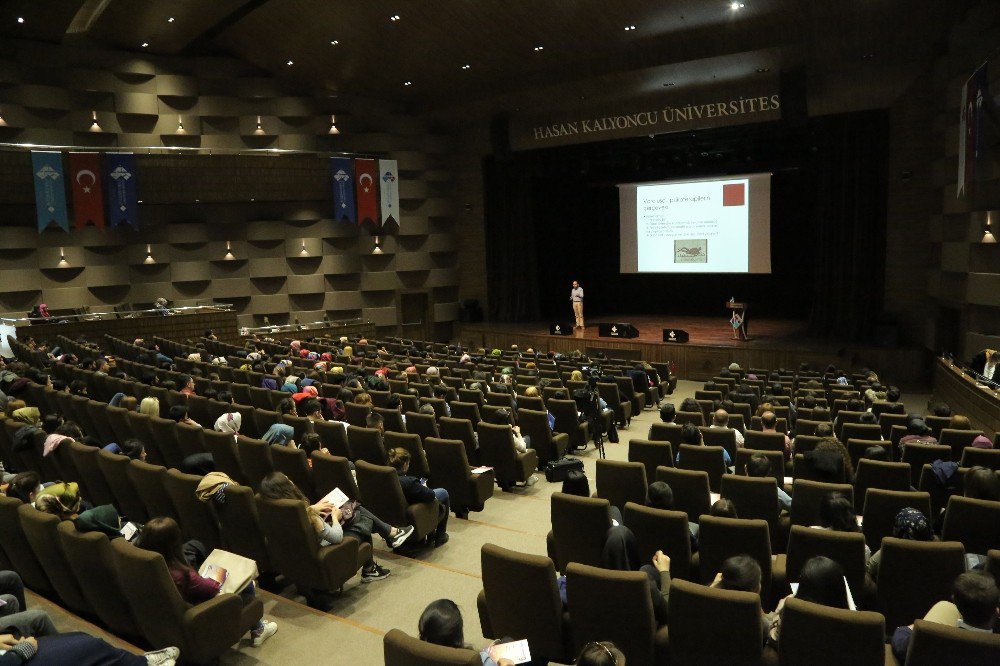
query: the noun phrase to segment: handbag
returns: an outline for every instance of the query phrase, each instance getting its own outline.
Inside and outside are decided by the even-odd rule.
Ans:
[[[353,519],[356,511],[360,504],[359,502],[352,500],[342,505],[340,508],[341,513],[340,524],[345,525],[349,524]]]

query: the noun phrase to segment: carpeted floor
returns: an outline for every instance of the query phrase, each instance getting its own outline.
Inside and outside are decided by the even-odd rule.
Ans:
[[[540,473],[536,485],[508,493],[496,492],[483,511],[470,514],[470,520],[449,519],[450,542],[440,548],[420,551],[408,557],[393,554],[376,538],[376,559],[393,571],[389,579],[362,585],[358,576],[348,583],[329,614],[310,609],[292,595],[282,596],[262,592],[266,617],[279,622],[279,632],[261,648],[252,648],[246,638],[222,657],[220,664],[246,666],[257,664],[337,664],[365,666],[383,664],[382,634],[395,627],[415,635],[418,617],[429,602],[447,596],[463,609],[466,642],[477,648],[488,642],[482,635],[475,601],[481,588],[480,549],[487,542],[528,553],[546,554],[545,537],[549,529],[549,498],[561,485],[548,483]],[[630,429],[620,431],[622,442],[605,446],[608,459],[627,460],[627,443],[631,437],[646,438],[650,424],[659,419],[657,411],[649,410],[633,418]],[[60,612],[57,627],[95,632],[95,628]],[[929,396],[925,394],[903,395],[908,411],[924,412]],[[677,404],[701,386],[697,382],[681,381],[670,400]],[[593,489],[597,453],[592,446],[581,455]]]

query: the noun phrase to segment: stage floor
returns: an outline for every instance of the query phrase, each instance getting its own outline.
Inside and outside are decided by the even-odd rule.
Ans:
[[[634,342],[662,343],[662,330],[667,327],[687,331],[690,337],[689,344],[696,345],[759,347],[800,345],[804,347],[814,347],[818,344],[833,346],[830,340],[809,340],[806,335],[808,328],[808,322],[798,320],[764,319],[748,321],[749,340],[741,341],[733,338],[733,331],[726,317],[673,316],[669,317],[623,315],[619,317],[601,317],[587,321],[585,330],[575,329],[572,337],[583,340],[606,341],[613,339],[597,335],[599,323],[631,322],[639,331],[639,337],[630,339]],[[549,322],[527,323],[491,323],[487,326],[496,331],[534,335],[549,335]],[[483,324],[465,324],[469,328],[479,327]]]

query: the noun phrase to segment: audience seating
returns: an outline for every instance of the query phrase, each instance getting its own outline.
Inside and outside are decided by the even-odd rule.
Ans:
[[[789,583],[798,581],[802,567],[810,558],[820,555],[826,556],[840,564],[850,587],[853,598],[860,605],[865,598],[866,565],[865,548],[865,537],[860,533],[850,533],[816,529],[796,525],[791,528],[788,541],[787,555],[784,559],[786,576]]]
[[[564,433],[555,433],[549,428],[547,412],[518,408],[517,413],[518,421],[522,436],[530,437],[531,445],[537,455],[539,468],[543,468],[548,462],[562,458],[566,453],[569,443],[569,436]]]
[[[745,435],[744,447],[759,450],[785,452],[785,435],[781,432],[762,432],[754,430],[750,430]]]
[[[383,444],[387,452],[395,448],[402,448],[410,454],[410,460],[408,474],[418,478],[427,478],[430,474],[428,463],[419,435],[393,432],[385,432],[383,436]]]
[[[96,458],[98,466],[115,498],[114,504],[122,515],[130,521],[143,524],[150,518],[146,506],[142,501],[128,475],[128,470],[131,462],[128,457],[111,453],[104,450],[98,450]]]
[[[575,562],[567,567],[567,598],[571,616],[576,653],[590,641],[612,641],[627,657],[627,663],[632,666],[668,665],[667,640],[667,626],[657,627],[649,591],[649,579],[644,572],[608,570]],[[679,581],[672,589],[671,595],[676,594],[677,586],[684,581]],[[671,613],[675,601],[671,597]],[[714,617],[705,613],[701,618]]]
[[[164,486],[163,477],[166,471],[164,467],[133,459],[129,464],[127,474],[136,492],[147,509],[147,513],[152,516],[170,517],[178,520],[178,514]]]
[[[437,500],[408,505],[403,493],[396,470],[391,467],[374,465],[359,459],[356,463],[357,482],[364,506],[384,521],[394,526],[414,525],[415,531],[412,540],[421,540],[436,530],[439,520],[439,504]]]
[[[651,424],[648,439],[652,441],[665,441],[670,442],[675,448],[681,444],[681,434],[682,426],[676,423],[667,423],[658,422]]]
[[[854,486],[855,508],[856,513],[862,516],[865,512],[864,505],[868,488],[873,488],[885,490],[902,491],[910,491],[910,468],[908,464],[861,459],[857,465]]]
[[[810,526],[819,524],[819,508],[823,497],[831,492],[840,492],[853,502],[853,487],[846,484],[833,484],[806,480],[796,477],[793,486],[793,501],[790,513],[791,524],[796,525]]]
[[[554,432],[565,433],[570,437],[567,451],[571,452],[576,449],[584,449],[590,439],[590,432],[589,425],[585,422],[580,422],[577,416],[577,410],[576,403],[572,400],[552,399],[546,399],[546,406],[555,418]]]
[[[317,450],[311,454],[313,486],[318,497],[323,497],[336,488],[340,488],[351,500],[359,500],[360,494],[354,476],[351,472],[350,462],[347,458],[326,453]]]
[[[720,570],[723,562],[728,558],[737,555],[746,554],[758,561],[762,571],[761,587],[763,595],[769,598],[773,578],[776,582],[774,589],[782,589],[785,579],[785,574],[782,560],[773,558],[769,531],[766,521],[761,520],[735,519],[704,515],[699,522],[699,549],[692,559],[697,563],[699,578],[703,584],[709,584]]]
[[[633,438],[628,442],[628,462],[641,462],[645,468],[647,480],[655,479],[657,467],[662,466],[673,467],[674,463],[673,448],[670,442],[645,440]]]
[[[408,635],[399,629],[392,629],[383,636],[384,666],[482,666],[482,661],[478,652],[467,648],[450,648],[429,643]]]
[[[846,663],[855,664],[896,666],[896,661],[892,655],[890,646],[883,643],[886,630],[884,617],[877,612],[839,609],[794,598],[786,599],[783,614],[778,649],[779,663],[791,666],[839,666]]]
[[[755,478],[730,474],[722,476],[721,487],[721,497],[733,500],[739,519],[760,519],[767,522],[775,552],[782,552],[787,541],[788,521],[781,521],[777,493],[777,484],[773,477]]]
[[[764,639],[761,621],[761,604],[759,594],[712,588],[677,579],[672,585],[668,619],[670,664],[700,665],[733,664],[761,664]],[[629,655],[629,665],[633,661]]]
[[[44,570],[46,575],[62,604],[75,613],[90,617],[94,615],[93,609],[86,599],[68,562],[69,556],[59,543],[56,530],[60,521],[58,517],[38,510],[27,504],[21,504],[17,509],[18,518],[25,537],[38,562]]]
[[[579,497],[558,492],[551,496],[551,522],[552,528],[547,539],[550,556],[558,570],[565,573],[568,565],[572,562],[600,567],[602,560],[602,554],[607,532],[611,526],[610,505],[607,499]]]
[[[297,587],[299,593],[311,600],[318,592],[330,592],[340,590],[346,581],[353,577],[372,554],[372,546],[368,543],[361,543],[353,537],[345,537],[341,543],[327,546],[320,546],[314,529],[308,518],[305,504],[296,500],[268,500],[257,497],[257,505],[260,522],[266,540],[269,559],[276,570]]]
[[[681,444],[679,448],[679,453],[676,464],[680,470],[704,471],[708,474],[709,484],[712,492],[719,492],[721,484],[721,479],[726,470],[723,453],[724,448],[715,446],[704,446]]]
[[[709,513],[711,503],[710,498],[709,477],[707,472],[673,468],[660,466],[656,471],[656,480],[666,482],[673,492],[675,509],[687,513],[689,521],[697,523],[701,515]]]
[[[636,538],[640,562],[650,562],[656,551],[661,550],[671,559],[671,577],[687,579],[690,575],[692,553],[688,517],[684,512],[659,509],[629,502],[623,507],[623,521],[632,531]]]
[[[464,445],[461,441],[435,438],[428,438],[425,442],[425,450],[430,471],[427,484],[432,487],[444,487],[448,492],[452,510],[458,512],[465,510],[480,511],[485,507],[485,502],[494,494],[495,482],[494,470],[489,470],[476,474],[472,473]]]
[[[864,505],[864,510],[862,531],[869,546],[873,552],[880,548],[883,538],[892,535],[895,519],[900,510],[908,507],[916,509],[933,521],[931,510],[930,495],[924,492],[897,491],[874,488],[868,488]]]
[[[596,491],[595,496],[605,499],[620,510],[629,502],[643,504],[647,503],[647,480],[645,468],[641,463],[637,463],[598,459],[596,463]]]
[[[466,450],[466,454],[470,463],[478,465],[480,461],[479,448],[474,423],[478,423],[478,419],[474,422],[466,418],[454,418],[444,417],[439,420],[440,439],[458,440],[462,442]]]
[[[111,543],[115,569],[124,581],[142,581],[142,585],[126,584],[121,587],[137,624],[145,639],[155,648],[178,646],[187,661],[203,664],[213,662],[223,652],[235,643],[260,620],[263,614],[263,605],[258,598],[244,603],[240,596],[233,594],[220,594],[211,600],[194,605],[185,602],[170,576],[164,560],[159,554],[138,548],[119,538]]]
[[[483,576],[483,588],[477,600],[483,634],[488,638],[517,637],[528,641],[533,661],[546,662],[550,660],[567,661],[574,656],[569,615],[563,609],[556,582],[556,572],[552,560],[547,557],[519,553],[491,544],[483,544],[481,551],[481,569]]]
[[[909,443],[903,446],[901,461],[911,465],[911,482],[913,486],[918,482],[921,470],[925,464],[930,464],[937,460],[951,461],[952,449],[947,446],[928,444]]]
[[[951,587],[956,577],[965,571],[965,559],[962,544],[957,542],[922,542],[886,537],[882,541],[877,587],[878,608],[885,615],[887,631],[892,631],[896,627],[911,624],[916,619],[922,618],[936,601],[950,598]]]
[[[943,664],[960,664],[964,666],[995,666],[1000,660],[1000,638],[997,634],[975,632],[917,619],[914,623],[914,627],[905,664],[907,666],[919,666]]]
[[[18,572],[26,587],[42,595],[55,595],[55,589],[49,578],[44,566],[37,557],[28,542],[21,524],[19,507],[23,504],[20,500],[0,495],[0,533],[4,534],[4,539],[0,540],[0,545],[14,570]]]
[[[516,451],[510,426],[480,422],[477,427],[480,450],[480,462],[484,465],[492,467],[498,484],[504,490],[508,490],[517,483],[527,483],[538,467],[538,458],[533,449],[521,452]]]
[[[975,499],[959,496],[952,496],[948,501],[941,533],[942,540],[962,542],[967,553],[985,554],[992,549],[1000,548],[1000,501],[994,501]]]

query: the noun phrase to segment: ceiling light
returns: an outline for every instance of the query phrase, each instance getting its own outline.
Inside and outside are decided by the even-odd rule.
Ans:
[[[286,63],[287,66],[291,66],[294,64],[293,60],[289,59]]]
[[[538,52],[544,50],[544,47],[542,46],[537,46],[532,49],[536,52]]]
[[[731,3],[730,8],[734,11],[736,11],[745,7],[745,4],[741,2],[735,2],[735,1]]]
[[[405,83],[404,81],[404,86],[411,86],[412,84],[412,82],[410,81],[406,81]]]
[[[401,19],[400,15],[394,15],[390,17],[390,20],[393,22],[397,22],[401,20]]]
[[[339,44],[339,41],[337,40],[331,40],[330,43],[330,45],[334,45],[335,46]]]
[[[636,30],[636,26],[634,25],[628,25],[624,28],[626,32]]]
[[[147,42],[143,42],[141,45],[142,48],[147,48],[149,45],[149,43]]]
[[[173,23],[175,20],[175,18],[173,17],[168,17],[167,22],[169,23]]]
[[[336,135],[340,134],[340,130],[336,127],[335,120],[335,115],[331,115],[331,124],[329,129],[328,134],[332,135]]]
[[[17,23],[22,24],[25,22],[24,18],[22,17],[17,17]]]
[[[861,56],[862,60],[870,60],[874,58],[874,54],[872,53],[866,53]]]
[[[461,67],[462,70],[469,70],[471,67],[471,65],[466,64]]]
[[[756,68],[756,72],[759,73],[765,73],[770,71],[770,69],[765,67],[760,67],[762,68]]]

